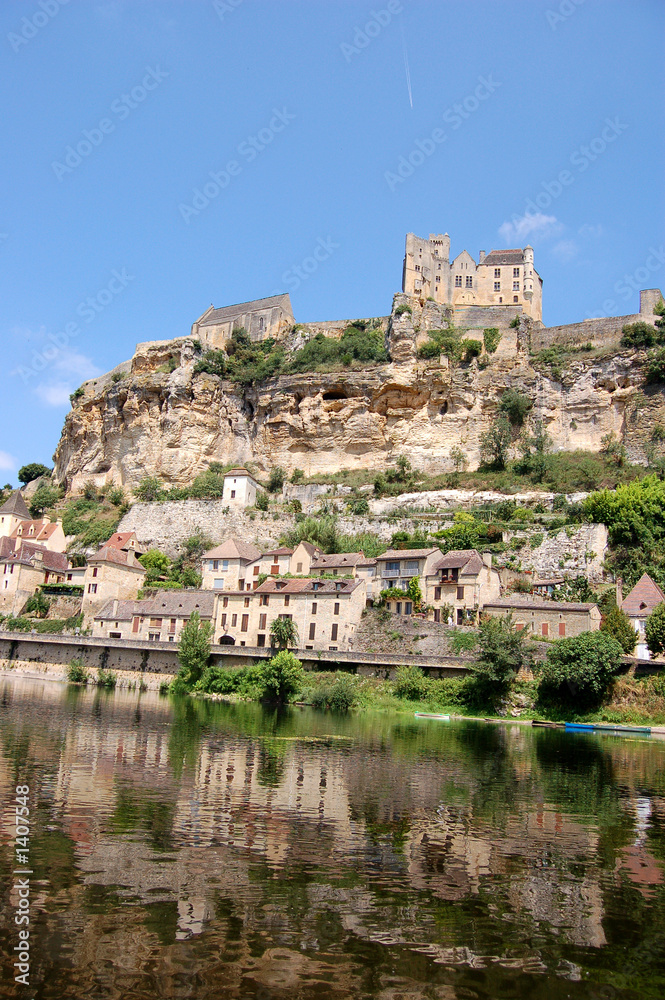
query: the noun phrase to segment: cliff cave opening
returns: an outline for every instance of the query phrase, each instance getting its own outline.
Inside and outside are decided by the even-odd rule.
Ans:
[[[341,390],[332,390],[334,391],[325,392],[322,397],[323,401],[327,401],[344,400],[348,398],[345,392]]]

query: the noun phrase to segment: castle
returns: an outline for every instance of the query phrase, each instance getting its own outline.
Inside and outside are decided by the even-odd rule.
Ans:
[[[450,258],[450,238],[448,234],[431,234],[427,240],[407,233],[403,266],[402,291],[423,301],[431,299],[440,304],[452,306],[455,313],[473,314],[475,307],[491,307],[501,313],[506,312],[506,324],[517,314],[523,314],[542,323],[542,280],[534,267],[534,250],[529,244],[523,249],[492,250],[488,254],[480,250],[478,264],[465,249],[451,263]]]

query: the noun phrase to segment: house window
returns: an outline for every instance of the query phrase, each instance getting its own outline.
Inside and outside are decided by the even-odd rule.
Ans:
[[[331,630],[331,639],[332,641],[336,641],[338,637],[338,626],[337,624],[333,624]]]
[[[335,602],[334,607],[334,615],[339,615],[340,611],[340,604]]]
[[[456,599],[459,600],[464,600],[464,588],[463,586],[459,587],[459,585],[456,589]]]
[[[88,592],[93,594],[97,593],[97,584],[89,584],[88,588]],[[13,565],[12,567],[12,572],[13,570]]]
[[[303,566],[302,562],[298,562],[296,566],[296,572],[298,573],[302,573],[302,570]]]
[[[237,625],[237,614],[232,614],[231,625],[231,627],[236,627]]]
[[[436,623],[440,623],[441,619],[441,613],[440,609],[436,609],[434,612],[434,622]]]
[[[321,588],[322,584],[318,582],[314,582],[316,583],[313,583],[313,588],[311,588],[315,591],[317,591]]]
[[[435,278],[435,282],[440,282],[440,275],[436,275]]]
[[[547,622],[542,622],[541,625],[541,633],[543,637],[547,637],[549,634],[549,623]]]
[[[514,295],[513,298],[513,303],[518,303],[519,299],[517,295]]]
[[[224,597],[223,600],[223,607],[226,608],[228,607],[229,598],[228,597]]]
[[[309,630],[309,638],[310,640],[314,640],[315,636],[316,627],[315,623],[310,623]]]
[[[243,632],[248,632],[249,615],[244,614],[242,615],[241,630]]]
[[[258,565],[253,568],[253,574],[254,576],[258,576],[260,572],[260,565],[259,567]]]
[[[229,562],[227,558],[222,561],[222,570],[224,571],[228,570],[229,566]]]
[[[269,595],[265,594],[263,594],[260,598],[260,606],[268,606],[269,604]]]
[[[175,618],[171,618],[169,626],[169,633],[175,633],[176,629],[176,623],[177,623]]]
[[[272,565],[270,571],[271,575],[278,575],[279,573],[279,566],[277,563],[276,565]]]
[[[512,284],[513,291],[519,291],[520,286],[519,281],[513,281],[513,286]]]
[[[259,629],[261,630],[266,630],[267,615],[262,613],[259,617]]]
[[[494,291],[500,291],[500,282],[496,281],[494,283]]]
[[[249,597],[245,597],[244,600],[244,607],[249,607],[250,603],[250,599]]]
[[[109,638],[117,639],[121,639],[123,637],[122,636],[121,632],[111,631],[113,632],[109,632]]]
[[[434,599],[436,600],[440,600],[441,598],[441,589],[443,589],[439,586],[434,588]]]
[[[258,634],[257,637],[257,646],[260,647],[264,647],[266,638],[265,634]]]
[[[395,561],[391,562],[387,562],[386,567],[387,571],[399,571],[399,561]]]
[[[465,281],[465,285],[468,289],[473,287],[473,278],[471,275],[467,275]]]
[[[133,618],[132,631],[134,633],[138,633],[139,629],[140,622],[138,617]]]
[[[519,278],[520,272],[520,268],[518,267],[513,267],[513,277],[515,278]]]
[[[68,582],[72,581],[73,578],[73,574],[69,573],[67,575],[67,580]]]
[[[96,566],[93,570],[92,574],[93,578],[98,576],[98,569]]]
[[[213,571],[215,571],[219,569],[219,561],[217,560],[213,560],[212,563],[212,567]]]
[[[494,277],[496,278],[500,278],[501,276],[501,272],[500,268],[495,268],[494,271]]]
[[[416,271],[420,271],[421,269],[420,265],[415,265],[415,269]]]
[[[289,606],[290,602],[290,595],[285,595],[284,598],[284,605],[285,607]]]
[[[292,614],[281,613],[278,617],[283,620],[292,620],[293,618]]]
[[[150,619],[149,626],[152,628],[161,628],[162,624],[162,618],[151,617]]]
[[[158,632],[154,633],[155,632],[149,632],[148,639],[151,641],[159,641],[160,639],[160,635]]]
[[[402,603],[400,602],[396,602],[396,613],[401,615],[402,611]]]
[[[558,626],[558,632],[560,637],[564,637],[566,633],[566,627],[564,622],[560,622]]]
[[[227,614],[222,614],[221,619],[221,624],[222,628],[226,628],[227,620]]]
[[[455,278],[455,287],[462,287],[462,276],[460,275],[456,275]]]
[[[231,492],[231,499],[234,499],[236,496],[236,492],[237,491],[233,490]]]
[[[405,602],[404,611],[405,615],[411,615],[412,613],[412,603],[410,602]]]
[[[499,303],[502,303],[503,300],[501,295],[499,298]]]
[[[312,615],[316,615],[318,606],[317,602],[313,602],[312,604],[311,613]]]

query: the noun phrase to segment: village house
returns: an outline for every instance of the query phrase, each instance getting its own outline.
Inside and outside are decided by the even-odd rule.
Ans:
[[[86,619],[90,619],[107,601],[115,599],[122,600],[134,599],[143,585],[146,571],[139,561],[134,551],[126,551],[106,544],[88,559],[83,580],[84,589],[82,611]]]
[[[357,579],[281,579],[269,578],[255,590],[218,593],[215,620],[216,643],[263,647],[271,645],[270,628],[275,618],[291,618],[298,629],[298,646],[305,649],[348,650],[352,648],[354,636],[366,604],[366,590],[364,581]]]
[[[104,543],[104,546],[118,549],[126,552],[131,551],[135,552],[138,556],[144,554],[147,550],[146,546],[139,543],[136,535],[134,531],[116,532]]]
[[[322,555],[322,551],[312,543],[301,541],[296,547],[291,556],[290,571],[293,575],[299,576],[304,575],[309,575],[313,562]]]
[[[286,547],[282,547],[277,549],[261,553],[259,564],[259,574],[254,574],[255,565],[251,567],[253,580],[256,581],[257,576],[264,573],[268,575],[275,576],[283,575],[291,572],[291,562],[293,554],[293,550]],[[256,582],[252,585],[257,586]]]
[[[19,615],[28,599],[42,585],[64,582],[68,566],[66,554],[51,551],[40,545],[27,541],[19,542],[15,549],[11,540],[5,537],[0,540],[0,612],[6,614]]]
[[[379,597],[380,587],[380,581],[377,575],[377,560],[368,558],[361,552],[354,553],[320,554],[312,562],[310,572],[315,575],[322,574],[328,574],[334,576],[347,576],[364,580],[366,585],[366,593],[367,603],[371,605],[373,597]]]
[[[11,535],[14,530],[23,522],[31,522],[32,516],[20,491],[13,492],[0,508],[0,538]]]
[[[178,643],[183,628],[194,612],[198,612],[201,621],[212,621],[216,596],[212,591],[165,590],[153,598],[133,601],[110,600],[98,611],[93,620],[93,636],[115,639],[129,639]]]
[[[260,549],[251,543],[241,541],[231,538],[203,554],[202,559],[202,590],[251,590],[253,580],[260,575],[261,569],[260,565],[261,555]]]
[[[483,606],[483,613],[487,615],[505,616],[512,614],[515,628],[519,630],[523,629],[546,638],[555,638],[574,637],[584,632],[599,630],[601,622],[601,614],[596,604],[550,601],[534,601],[516,598],[506,598],[487,602]]]
[[[433,573],[434,566],[441,557],[441,551],[437,546],[429,549],[399,550],[389,550],[377,557],[376,581],[373,594],[377,598],[382,590],[395,588],[406,592],[412,578],[418,578],[424,598],[426,593],[422,583]],[[388,609],[398,614],[411,614],[413,610],[412,602],[406,598],[404,602],[397,598],[385,603]]]
[[[39,519],[26,520],[22,519],[9,536],[17,545],[22,541],[34,542],[51,551],[63,553],[66,549],[66,542],[61,519],[53,522],[47,516]]]
[[[626,597],[622,601],[621,594],[621,581],[617,580],[617,603],[629,618],[637,634],[637,643],[635,653],[639,658],[650,659],[651,654],[646,643],[645,625],[647,619],[654,609],[665,600],[665,595],[659,586],[645,573]]]
[[[244,467],[231,470],[224,475],[222,500],[227,503],[246,507],[255,505],[257,492],[261,487]]]
[[[486,602],[499,598],[501,591],[499,571],[492,568],[492,558],[490,552],[482,555],[475,549],[464,550],[452,550],[439,558],[432,566],[431,574],[427,576],[423,590],[424,603],[433,606],[433,618],[436,622],[452,620],[451,624],[461,625],[470,620],[476,621],[480,610]]]

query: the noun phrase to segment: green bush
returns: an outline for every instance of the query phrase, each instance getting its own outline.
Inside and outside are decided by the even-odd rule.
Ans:
[[[651,653],[656,654],[661,653],[665,651],[665,603],[660,603],[646,619],[645,630],[647,645]]]
[[[394,693],[397,697],[415,701],[423,700],[427,698],[430,692],[430,681],[423,673],[421,669],[414,665],[401,666],[397,669],[393,689]]]
[[[485,349],[488,354],[493,354],[497,349],[501,339],[501,334],[498,328],[488,328],[483,330],[483,338]]]
[[[533,400],[528,396],[512,388],[504,391],[501,397],[499,405],[499,410],[507,416],[513,426],[522,426],[527,415],[533,407]]]
[[[79,387],[69,396],[70,402],[73,405],[81,398],[84,396],[85,391],[83,387]]]
[[[470,361],[471,359],[480,355],[482,351],[482,343],[475,339],[463,339],[460,345],[462,350],[462,354],[465,361]]]
[[[510,328],[518,328],[520,324],[520,318],[519,316],[515,316],[513,320],[509,323]]]
[[[361,329],[353,325],[346,328],[339,340],[318,334],[305,344],[296,354],[289,367],[290,372],[308,372],[333,367],[347,367],[352,361],[367,363],[381,363],[391,360],[385,349],[383,333],[376,329]]]
[[[656,383],[665,381],[665,346],[660,346],[648,351],[646,367],[646,381],[650,383]]]
[[[269,493],[276,493],[281,492],[285,481],[285,471],[280,467],[275,467],[270,470],[268,484],[267,488]]]
[[[504,694],[521,668],[531,664],[531,656],[526,647],[527,636],[524,630],[517,630],[514,625],[512,614],[505,616],[492,616],[482,618],[479,626],[478,647],[479,651],[473,668],[478,684],[488,697],[496,697]]]
[[[402,303],[395,308],[394,315],[399,317],[405,313],[412,315],[412,307],[405,303]]]
[[[117,676],[114,672],[105,670],[99,666],[95,684],[99,687],[103,687],[109,689],[114,689],[117,684]]]
[[[260,511],[267,511],[269,506],[269,499],[268,494],[262,491],[257,491],[256,499],[255,504],[256,509]]]
[[[27,485],[30,482],[43,476],[50,477],[52,470],[40,463],[29,463],[20,468],[17,475],[19,482]]]
[[[74,659],[70,661],[67,672],[67,678],[69,682],[87,684],[88,678],[88,673],[84,666],[82,661],[78,659]]]
[[[617,640],[621,646],[625,654],[631,655],[634,651],[637,640],[637,634],[630,620],[623,610],[615,605],[606,615],[601,625],[601,631],[605,632]]]
[[[473,632],[467,631],[456,630],[448,633],[451,650],[454,656],[464,652],[468,652],[476,648],[478,644],[478,635]]]
[[[164,493],[164,488],[162,483],[158,478],[147,476],[141,480],[139,484],[134,490],[134,494],[137,500],[144,502],[151,502],[163,499]]]
[[[539,697],[556,699],[563,703],[583,710],[599,705],[603,699],[622,662],[623,650],[618,641],[605,631],[584,632],[576,637],[558,640],[549,650],[545,662],[534,667],[535,672],[540,675]]]
[[[296,656],[286,650],[282,650],[268,661],[261,665],[261,679],[263,699],[274,702],[283,703],[292,700],[303,689],[305,678],[305,673],[301,663]]]
[[[317,709],[328,709],[339,712],[344,712],[354,707],[357,701],[356,686],[353,678],[345,673],[336,673],[331,683],[324,684],[316,688],[311,695],[310,702]]]
[[[622,347],[628,347],[640,349],[644,348],[648,348],[659,342],[660,338],[655,327],[643,321],[639,321],[633,324],[627,324],[622,327],[622,335],[620,343]]]

